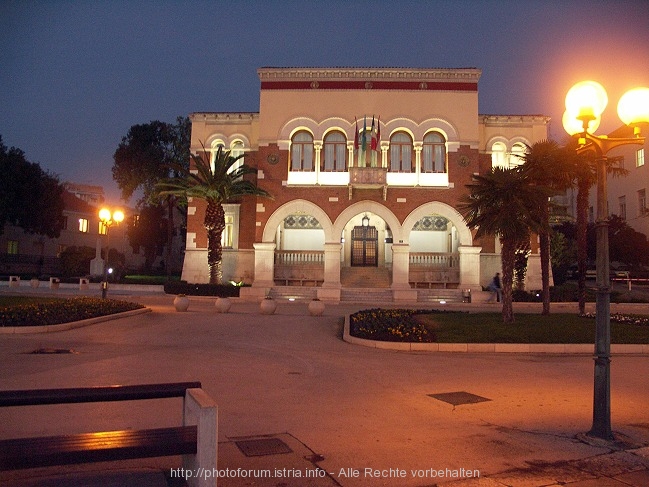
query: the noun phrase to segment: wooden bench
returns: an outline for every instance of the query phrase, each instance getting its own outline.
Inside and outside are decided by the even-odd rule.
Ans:
[[[196,476],[186,480],[190,486],[215,486],[215,477],[208,477],[216,471],[217,419],[217,406],[202,389],[200,381],[176,383],[55,389],[0,391],[0,407],[6,407],[138,400],[184,397],[183,426],[149,429],[112,431],[30,438],[8,439],[0,440],[0,470],[12,470],[95,462],[182,455],[184,468],[206,473],[202,477]]]

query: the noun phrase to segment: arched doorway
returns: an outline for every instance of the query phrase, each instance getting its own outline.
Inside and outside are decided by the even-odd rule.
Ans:
[[[351,260],[350,265],[353,267],[378,267],[378,231],[376,226],[370,224],[370,220],[368,216],[364,215],[361,221],[361,225],[355,225],[351,230]]]

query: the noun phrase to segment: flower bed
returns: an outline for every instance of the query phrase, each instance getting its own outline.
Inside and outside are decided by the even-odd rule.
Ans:
[[[629,324],[639,326],[649,326],[649,318],[645,316],[629,315],[618,314],[611,314],[610,318],[610,322]],[[596,313],[587,313],[582,316],[588,318],[596,318]]]
[[[414,342],[431,343],[437,341],[434,333],[423,324],[416,321],[413,317],[418,314],[452,313],[452,311],[432,310],[390,309],[372,308],[374,309],[362,310],[350,315],[350,335],[358,337],[373,340],[403,342]]]
[[[37,302],[0,307],[0,322],[2,327],[17,326],[34,326],[51,325],[76,321],[143,308],[141,304],[118,300],[83,297],[66,299],[53,299],[42,302]]]

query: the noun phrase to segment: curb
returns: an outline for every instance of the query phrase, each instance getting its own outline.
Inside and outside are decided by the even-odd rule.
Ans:
[[[149,308],[143,308],[124,312],[106,315],[78,321],[53,325],[22,326],[16,327],[0,327],[0,334],[18,334],[45,333],[63,331],[78,328],[116,319],[124,318],[153,311]]]
[[[537,344],[511,343],[433,343],[377,341],[351,336],[349,330],[350,316],[346,315],[344,323],[343,340],[351,344],[379,349],[410,352],[442,352],[465,353],[494,353],[577,354],[594,355],[594,344],[563,344],[541,343]],[[611,344],[611,353],[618,355],[628,354],[639,355],[649,355],[649,344]]]

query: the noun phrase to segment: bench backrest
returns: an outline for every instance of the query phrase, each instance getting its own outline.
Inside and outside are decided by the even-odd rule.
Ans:
[[[184,397],[187,389],[201,388],[201,382],[180,382],[176,383],[150,384],[129,386],[120,385],[76,388],[24,390],[0,391],[0,407],[38,405],[76,403],[118,401],[152,399],[178,397]]]

